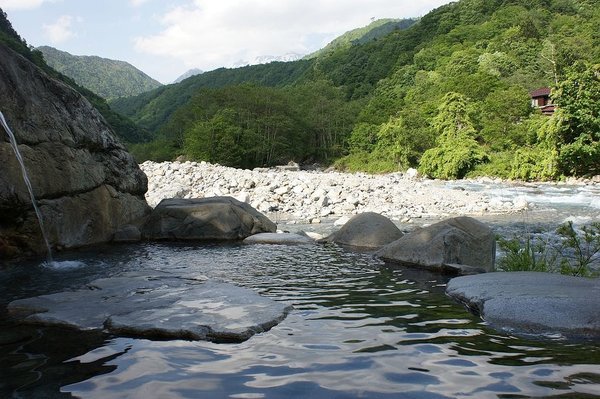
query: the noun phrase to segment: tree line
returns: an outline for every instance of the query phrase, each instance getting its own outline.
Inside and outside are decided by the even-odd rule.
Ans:
[[[262,166],[288,161],[332,163],[341,168],[374,172],[398,171],[415,166],[428,176],[447,179],[483,175],[520,179],[555,179],[564,176],[598,175],[600,154],[599,78],[600,50],[600,11],[592,0],[462,0],[433,10],[407,29],[393,31],[382,37],[328,51],[310,60],[218,71],[211,75],[190,79],[185,86],[173,86],[148,96],[121,100],[117,107],[155,133],[156,142],[132,148],[139,158],[169,159],[179,155],[242,167]],[[557,110],[552,117],[545,116],[532,106],[529,92],[540,87],[550,87]],[[178,104],[165,108],[160,104]]]

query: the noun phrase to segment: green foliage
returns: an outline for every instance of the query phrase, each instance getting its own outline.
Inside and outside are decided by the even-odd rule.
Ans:
[[[533,239],[528,237],[523,244],[519,239],[515,238],[509,239],[499,238],[498,242],[500,247],[506,254],[498,261],[498,269],[508,272],[522,271],[545,272],[549,272],[551,268],[556,262],[554,255],[549,253],[548,249],[548,243],[541,239]]]
[[[499,237],[498,241],[500,248],[506,253],[499,261],[498,266],[500,270],[513,271],[559,272],[563,274],[588,277],[598,274],[600,258],[600,223],[596,222],[582,227],[580,231],[576,229],[570,220],[557,228],[556,232],[558,240],[546,239],[539,236],[533,237],[528,234],[524,242],[517,238],[507,239]]]
[[[334,165],[337,169],[352,172],[383,173],[394,172],[399,170],[399,165],[390,158],[384,157],[376,152],[355,152],[337,160]]]
[[[185,142],[184,147],[187,155],[191,158],[227,165],[240,165],[242,149],[240,145],[240,140],[242,136],[240,129],[236,123],[236,113],[234,110],[225,108],[218,111],[210,120],[197,122],[192,128],[185,132]]]
[[[432,177],[451,178],[484,174],[528,180],[549,180],[564,176],[598,174],[598,104],[596,64],[600,64],[600,11],[594,2],[583,0],[526,1],[522,0],[460,0],[435,9],[406,29],[396,29],[381,36],[378,23],[344,37],[310,60],[214,71],[132,98],[115,100],[112,105],[152,132],[157,138],[174,143],[177,154],[184,150],[184,134],[197,123],[210,121],[219,109],[227,108],[236,111],[235,125],[242,134],[242,164],[255,166],[289,157],[302,161],[335,162],[339,167],[375,172],[392,171],[417,166]],[[534,88],[556,86],[555,98],[560,110],[551,119],[531,108],[529,93]],[[275,122],[277,116],[281,124],[272,158],[262,146],[253,144],[266,134],[258,127],[268,119]],[[277,105],[268,118],[242,101],[233,99],[233,92],[246,97],[260,108],[265,106],[257,96],[271,96]],[[438,108],[448,100],[449,92],[468,100],[458,109],[448,108],[444,117]],[[255,85],[241,93],[239,86],[249,82]]]
[[[464,177],[471,178],[493,176],[505,179],[511,179],[512,166],[515,154],[513,151],[505,151],[503,152],[493,152],[489,154],[489,158],[487,162],[478,164],[469,172]]]
[[[563,255],[560,261],[560,269],[562,274],[568,274],[576,276],[589,276],[599,271],[591,268],[600,260],[600,222],[595,222],[588,226],[583,226],[579,232],[574,228],[573,223],[570,221],[558,227],[557,232],[562,238],[558,251]]]
[[[315,61],[300,60],[293,62],[273,62],[268,64],[248,66],[235,69],[220,68],[215,70],[191,77],[177,84],[166,85],[146,93],[136,96],[111,100],[110,105],[116,111],[130,118],[142,127],[156,133],[161,131],[178,109],[186,106],[201,90],[211,88],[215,89],[250,84],[268,87],[282,87],[299,81]]]
[[[164,139],[158,139],[150,142],[129,144],[128,149],[138,163],[141,163],[148,160],[156,161],[157,162],[170,161],[174,159],[179,155],[181,151],[175,143]]]
[[[356,103],[345,102],[343,92],[325,81],[316,81],[301,85],[285,88],[263,87],[249,84],[218,89],[203,89],[183,107],[179,108],[164,127],[162,138],[180,144],[180,150],[191,158],[246,168],[284,163],[292,160],[306,162],[328,162],[342,153],[357,114]]]
[[[476,133],[467,112],[467,102],[463,95],[451,92],[446,95],[437,115],[434,119],[432,124],[439,134],[435,147],[424,152],[419,165],[420,172],[434,178],[447,179],[462,178],[478,164],[486,161],[489,157],[474,138]]]
[[[130,64],[122,61],[112,60],[95,56],[77,56],[43,45],[36,50],[41,51],[48,65],[57,71],[73,79],[77,84],[86,88],[100,96],[108,100],[120,97],[132,96],[158,88],[161,84]]]
[[[408,28],[418,21],[415,19],[380,19],[372,22],[367,26],[349,31],[336,38],[323,48],[303,58],[310,59],[324,56],[326,54],[342,49],[346,49],[354,45],[367,43],[378,39],[396,30],[403,30]]]
[[[558,108],[554,116],[556,120],[555,127],[559,149],[558,163],[560,171],[566,175],[593,175],[600,174],[600,64],[592,65],[579,63],[569,70],[565,79],[561,81],[552,94]]]
[[[140,128],[127,118],[111,110],[105,100],[92,92],[78,85],[70,78],[56,71],[47,65],[41,52],[28,47],[26,43],[13,29],[5,13],[0,8],[0,43],[4,44],[29,60],[43,70],[50,76],[63,82],[86,97],[103,116],[119,137],[127,143],[131,143],[148,141],[150,137],[147,132]]]

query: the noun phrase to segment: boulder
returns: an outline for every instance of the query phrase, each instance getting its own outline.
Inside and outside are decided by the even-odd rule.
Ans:
[[[479,315],[494,328],[525,334],[562,335],[567,337],[600,339],[600,280],[546,273],[530,272],[499,272],[453,278],[448,284],[446,291],[449,296],[466,305],[470,310]]]
[[[291,245],[314,244],[315,242],[313,239],[305,235],[290,233],[260,233],[251,236],[247,238],[242,242],[245,244],[268,244]]]
[[[50,77],[36,66],[4,45],[0,45],[0,108],[11,130],[14,134],[40,208],[50,243],[54,247],[76,247],[110,241],[117,229],[146,214],[150,210],[144,198],[147,187],[146,177],[98,111],[80,94],[68,86]],[[0,126],[0,163],[4,166],[0,175],[0,239],[17,254],[45,252],[45,246],[21,171],[6,132]],[[0,257],[8,256],[2,251]]]
[[[140,229],[134,225],[127,225],[116,231],[113,238],[113,242],[127,243],[134,242],[139,242],[142,237]]]
[[[336,232],[322,240],[324,242],[331,242],[346,246],[371,249],[379,249],[385,245],[401,238],[403,234],[393,222],[384,216],[373,212],[366,212],[354,216],[350,219]]]
[[[427,227],[418,229],[383,247],[376,255],[386,262],[425,267],[432,269],[462,272],[456,265],[473,266],[467,270],[471,273],[478,268],[488,272],[494,270],[496,241],[493,231],[486,225],[470,217],[458,217],[445,220]]]
[[[142,235],[146,238],[153,240],[242,240],[254,234],[276,231],[276,225],[266,217],[248,204],[237,200],[231,197],[212,197],[197,199],[163,199],[152,212],[142,229]]]
[[[103,331],[111,334],[156,339],[176,339],[207,340],[217,342],[241,342],[260,332],[267,331],[285,318],[292,307],[261,296],[250,290],[227,283],[197,280],[193,278],[174,277],[166,273],[155,272],[149,275],[132,273],[120,276],[95,280],[80,290],[61,292],[13,301],[7,306],[10,313],[28,323],[68,327],[89,331]]]

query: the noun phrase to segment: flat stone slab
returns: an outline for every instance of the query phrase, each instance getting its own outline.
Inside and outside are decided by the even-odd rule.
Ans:
[[[267,331],[285,318],[292,307],[261,296],[250,290],[227,283],[179,277],[159,272],[149,276],[132,273],[117,277],[99,279],[91,282],[82,289],[17,300],[8,304],[8,311],[13,315],[22,317],[25,322],[37,324],[63,326],[92,331],[102,331],[117,335],[161,339],[206,340],[216,342],[242,342],[257,333]]]
[[[600,279],[590,279],[547,273],[525,272],[499,272],[470,276],[463,276],[452,279],[447,286],[446,293],[451,297],[465,304],[470,310],[479,315],[494,328],[512,331],[517,333],[551,335],[560,334],[566,337],[600,339]]]
[[[243,241],[244,244],[264,244],[287,245],[292,245],[313,244],[316,242],[312,238],[300,234],[290,233],[261,233],[250,236]]]

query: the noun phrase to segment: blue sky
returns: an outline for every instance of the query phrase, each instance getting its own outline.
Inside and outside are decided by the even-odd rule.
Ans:
[[[0,0],[0,6],[7,14],[13,26],[28,43],[34,46],[49,45],[76,55],[93,55],[127,61],[162,83],[169,83],[190,68],[199,68],[206,71],[221,67],[230,67],[241,62],[250,62],[260,56],[280,56],[288,53],[307,54],[322,47],[334,38],[348,30],[367,25],[374,18],[399,18],[421,16],[450,0],[320,0],[316,1],[302,0],[106,0]]]

